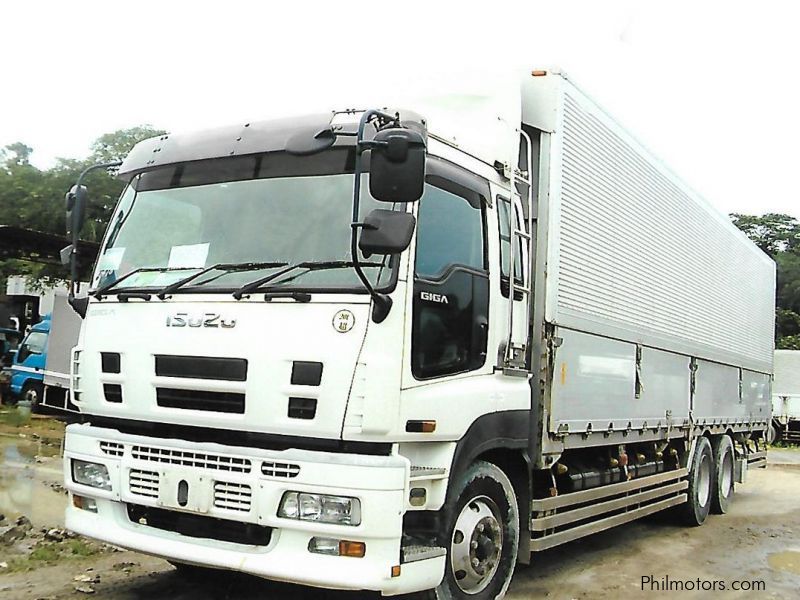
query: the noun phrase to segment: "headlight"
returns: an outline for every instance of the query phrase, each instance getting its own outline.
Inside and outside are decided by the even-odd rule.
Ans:
[[[106,466],[101,464],[88,462],[80,460],[72,459],[72,470],[73,482],[92,487],[110,491],[111,487],[110,477]]]
[[[360,501],[356,498],[296,492],[289,491],[284,494],[279,507],[278,516],[297,520],[355,526],[361,523],[361,512]]]

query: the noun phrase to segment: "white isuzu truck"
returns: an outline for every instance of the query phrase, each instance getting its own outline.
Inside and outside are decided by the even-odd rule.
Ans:
[[[691,526],[726,510],[748,467],[765,465],[773,352],[774,265],[746,236],[690,189],[559,72],[529,73],[495,113],[476,111],[459,120],[400,110],[349,110],[302,118],[247,123],[193,134],[160,136],[137,144],[117,172],[128,183],[111,218],[86,299],[71,299],[84,323],[71,360],[71,392],[83,422],[68,426],[64,457],[70,500],[65,523],[75,532],[186,565],[233,570],[312,586],[452,598],[501,598],[518,562],[529,563],[531,554],[668,508]],[[69,229],[76,237],[88,193],[79,182],[67,196]],[[78,256],[70,246],[63,253],[75,266]]]

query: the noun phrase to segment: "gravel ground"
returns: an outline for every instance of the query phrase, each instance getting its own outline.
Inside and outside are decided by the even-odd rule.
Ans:
[[[690,585],[725,585],[726,591],[714,594],[721,598],[797,598],[800,587],[800,449],[772,449],[769,469],[750,471],[746,485],[737,486],[736,499],[729,515],[711,517],[702,527],[690,529],[673,524],[666,515],[626,525],[533,556],[532,565],[518,567],[507,598],[515,599],[544,597],[553,599],[594,598],[698,597],[708,591],[660,592],[642,579],[663,584],[665,579]],[[22,539],[0,546],[0,597],[24,600],[78,598],[82,596],[120,600],[161,599],[173,600],[366,598],[374,595],[323,591],[268,582],[239,574],[217,573],[210,576],[185,576],[163,560],[70,537],[60,530],[65,494],[59,485],[61,464],[51,443],[31,430],[23,438],[0,432],[0,511],[7,516],[0,531],[9,530],[20,513],[33,521]],[[729,591],[735,582],[751,582],[762,591]]]

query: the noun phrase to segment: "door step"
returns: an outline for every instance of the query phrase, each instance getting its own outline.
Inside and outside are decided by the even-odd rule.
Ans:
[[[444,468],[417,466],[410,466],[410,477],[411,481],[444,479],[447,475],[447,470]]]
[[[401,547],[401,564],[406,564],[439,557],[446,555],[446,548],[435,546],[413,545]]]

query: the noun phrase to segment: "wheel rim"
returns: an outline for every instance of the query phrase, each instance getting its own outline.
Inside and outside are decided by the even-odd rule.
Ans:
[[[721,492],[723,496],[727,498],[731,493],[733,481],[733,460],[731,452],[727,452],[724,457],[722,462],[721,485]]]
[[[38,404],[38,393],[35,388],[31,388],[27,390],[25,396],[25,400],[29,401],[32,406]]]
[[[702,458],[699,466],[697,478],[697,496],[699,505],[705,507],[710,496],[711,488],[711,462],[708,455],[706,453]]]
[[[498,507],[489,497],[477,497],[466,503],[456,521],[451,542],[451,565],[456,583],[463,592],[469,594],[477,594],[486,588],[492,580],[499,566],[504,538]]]

